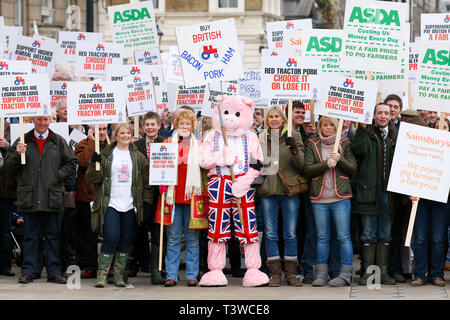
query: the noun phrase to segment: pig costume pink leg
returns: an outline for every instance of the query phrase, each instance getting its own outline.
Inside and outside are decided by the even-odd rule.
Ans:
[[[258,139],[255,133],[249,130],[253,122],[253,101],[248,98],[237,96],[228,96],[224,100],[218,99],[221,104],[221,109],[227,136],[228,147],[225,146],[220,127],[218,108],[215,108],[213,120],[214,130],[208,133],[200,148],[200,166],[209,170],[208,192],[210,208],[208,213],[209,223],[208,239],[209,238],[208,266],[211,271],[205,274],[200,281],[200,286],[223,286],[228,284],[222,270],[225,265],[225,241],[231,238],[230,225],[232,215],[236,234],[244,248],[247,271],[243,280],[243,285],[247,287],[266,285],[269,281],[268,276],[258,270],[261,266],[254,203],[255,189],[251,188],[251,183],[262,173],[253,167],[249,160],[263,160],[262,150]],[[240,220],[236,199],[240,199],[243,221]],[[232,164],[236,182],[232,183],[229,168]]]

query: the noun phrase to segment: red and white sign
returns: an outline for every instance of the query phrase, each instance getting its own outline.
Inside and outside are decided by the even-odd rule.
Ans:
[[[409,48],[409,81],[415,81],[417,76],[418,67],[419,51],[420,47],[419,43],[410,43]]]
[[[138,50],[134,52],[135,60],[136,64],[141,65],[141,64],[148,65],[160,65],[162,64],[161,60],[161,56],[159,48],[148,48],[150,49]]]
[[[179,86],[178,91],[178,95],[175,99],[176,89],[177,85],[168,83],[167,88],[168,86],[168,100],[169,110],[172,110],[176,98],[176,109],[179,109],[181,106],[186,105],[192,108],[196,111],[200,111],[202,109],[205,93],[206,87],[205,85],[201,86],[187,88],[183,86]]]
[[[50,90],[51,100],[50,105],[52,108],[56,108],[58,101],[62,99],[66,99],[67,97],[67,85],[71,82],[63,81],[51,81],[50,84]]]
[[[0,60],[0,76],[7,75],[15,75],[26,74],[30,74],[32,69],[30,61],[26,61],[6,60]]]
[[[59,64],[76,64],[76,46],[78,41],[85,41],[101,43],[103,42],[103,33],[81,32],[59,31],[58,43],[57,60]]]
[[[450,12],[445,13],[439,13],[421,14],[421,37],[422,41],[433,41],[446,42],[450,44]]]
[[[184,84],[183,74],[181,62],[178,52],[178,46],[170,46],[169,51],[166,62],[166,70],[165,77],[167,82],[175,83],[182,85]],[[164,53],[161,56],[163,66],[164,68]]]
[[[348,77],[339,75],[333,75],[329,74],[324,80],[322,90],[321,97],[316,104],[315,113],[326,116],[368,124],[372,124],[373,113],[378,90],[378,82],[358,79]]]
[[[91,124],[114,123],[124,123],[126,118],[125,97],[125,89],[122,82],[100,81],[94,81],[92,82],[70,82],[67,87],[68,111],[68,124]]]
[[[149,111],[156,111],[156,107],[155,94],[153,88],[151,73],[146,73],[144,74],[138,74],[130,76],[126,76],[123,81],[126,87],[127,101],[127,109],[129,117],[137,116],[145,114]]]
[[[76,55],[75,76],[105,77],[107,76],[106,68],[110,65],[121,65],[123,61],[122,50],[123,52],[123,46],[118,44],[90,42],[86,41],[87,42],[78,42],[76,49]]]
[[[266,26],[268,45],[268,49],[283,49],[283,45],[284,37],[286,31],[295,30],[312,29],[312,19],[298,19],[300,20],[279,21],[271,22],[267,22]]]
[[[12,75],[0,77],[1,95],[1,104],[0,117],[12,117],[31,116],[50,115],[50,97],[49,80],[47,74],[25,74],[21,75]]]

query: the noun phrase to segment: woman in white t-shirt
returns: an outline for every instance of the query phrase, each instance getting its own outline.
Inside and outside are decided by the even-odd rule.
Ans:
[[[97,281],[95,287],[104,287],[106,283],[106,277],[113,258],[115,255],[114,270],[114,279],[115,285],[121,287],[126,286],[123,277],[131,244],[134,238],[137,225],[143,221],[143,202],[152,198],[151,189],[148,183],[148,174],[149,166],[148,161],[138,150],[132,142],[132,128],[126,124],[121,124],[114,130],[114,136],[116,140],[102,151],[101,155],[94,152],[90,165],[86,173],[86,178],[89,182],[94,183],[94,203],[92,209],[92,227],[97,234],[103,232],[103,241],[98,260]],[[96,171],[95,162],[101,162],[100,170]]]

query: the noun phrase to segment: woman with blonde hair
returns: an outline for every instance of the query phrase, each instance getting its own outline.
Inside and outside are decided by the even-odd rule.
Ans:
[[[257,193],[260,197],[264,220],[264,227],[267,261],[270,274],[269,286],[278,287],[281,283],[281,259],[278,246],[278,213],[280,205],[283,218],[284,258],[285,275],[290,286],[302,286],[301,281],[296,277],[297,259],[297,244],[296,231],[300,201],[299,197],[300,191],[300,182],[297,178],[298,174],[304,167],[304,147],[300,133],[293,131],[291,137],[287,137],[287,118],[279,107],[275,106],[269,109],[264,122],[269,126],[259,134],[264,156],[264,170],[262,174],[265,178],[263,184],[257,188]],[[293,193],[290,188],[298,188]],[[278,149],[274,146],[278,145]]]
[[[351,286],[353,269],[352,267],[353,251],[350,233],[350,219],[352,191],[349,178],[358,168],[348,139],[342,137],[339,144],[338,152],[333,151],[336,139],[336,133],[338,125],[336,119],[324,116],[318,121],[319,136],[309,140],[306,150],[305,165],[305,173],[311,178],[310,195],[315,221],[317,236],[317,259],[314,267],[313,286],[323,286],[327,284],[331,286]],[[340,246],[341,266],[339,275],[335,278],[328,282],[328,264],[330,241],[331,217],[334,222],[338,239]]]
[[[114,133],[115,141],[103,150],[100,155],[94,151],[85,176],[88,181],[94,184],[94,203],[92,207],[92,214],[91,223],[93,231],[99,234],[103,232],[103,241],[98,260],[97,280],[95,287],[105,287],[108,271],[114,256],[114,281],[116,286],[125,287],[124,273],[131,244],[135,234],[136,226],[143,222],[143,201],[149,201],[152,196],[148,180],[149,170],[148,160],[138,150],[132,142],[132,127],[126,124],[119,124],[115,129]],[[96,171],[96,162],[100,162],[100,170]]]
[[[172,137],[164,141],[178,143],[178,159],[177,182],[177,186],[160,186],[160,194],[166,193],[166,205],[163,212],[172,212],[172,222],[163,221],[166,225],[167,245],[167,250],[165,258],[166,276],[165,286],[170,287],[175,286],[178,281],[178,273],[180,261],[181,242],[182,234],[184,233],[186,244],[186,277],[188,286],[197,286],[197,278],[199,271],[199,229],[207,228],[207,218],[203,211],[202,189],[203,191],[200,169],[198,159],[198,154],[199,143],[193,133],[196,120],[195,115],[192,111],[185,109],[179,109],[176,113],[174,124],[175,132]],[[157,207],[157,215],[161,213]],[[158,206],[161,206],[161,197]],[[159,216],[160,222],[162,217]]]

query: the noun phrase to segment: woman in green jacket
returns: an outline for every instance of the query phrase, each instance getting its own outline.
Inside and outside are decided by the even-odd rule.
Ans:
[[[123,277],[131,243],[135,235],[136,226],[143,221],[143,198],[148,199],[152,196],[148,182],[149,167],[148,160],[140,153],[132,142],[132,128],[126,124],[120,124],[114,131],[115,141],[102,151],[101,155],[94,153],[86,173],[86,179],[94,185],[94,203],[92,209],[92,231],[99,233],[103,232],[103,241],[98,260],[98,265],[96,287],[105,287],[107,274],[113,258],[115,255],[114,266],[114,281],[116,286],[121,287],[126,286]],[[101,162],[100,171],[95,170],[95,162]]]
[[[336,137],[337,125],[336,119],[329,117],[322,117],[318,122],[319,136],[309,140],[306,151],[305,168],[305,173],[311,177],[310,197],[314,215],[317,234],[317,259],[314,267],[313,286],[323,286],[327,284],[334,286],[351,286],[353,269],[352,267],[353,249],[350,234],[350,220],[352,191],[349,177],[358,169],[349,141],[345,138],[341,139],[338,152],[333,152]],[[340,274],[328,283],[328,264],[330,236],[330,217],[333,218],[340,247],[341,265]]]
[[[269,286],[280,286],[281,278],[281,260],[278,247],[278,211],[280,205],[283,217],[284,257],[285,273],[290,286],[302,286],[301,281],[296,277],[297,257],[297,244],[296,231],[300,201],[299,196],[300,192],[288,195],[288,191],[280,177],[292,187],[299,186],[299,181],[296,177],[303,168],[304,164],[304,147],[300,133],[293,131],[291,137],[287,137],[287,118],[279,107],[273,107],[267,112],[265,122],[270,127],[262,131],[259,137],[262,146],[264,157],[264,182],[256,191],[260,197],[264,220],[264,229],[267,259],[267,265],[270,271],[270,276]]]

